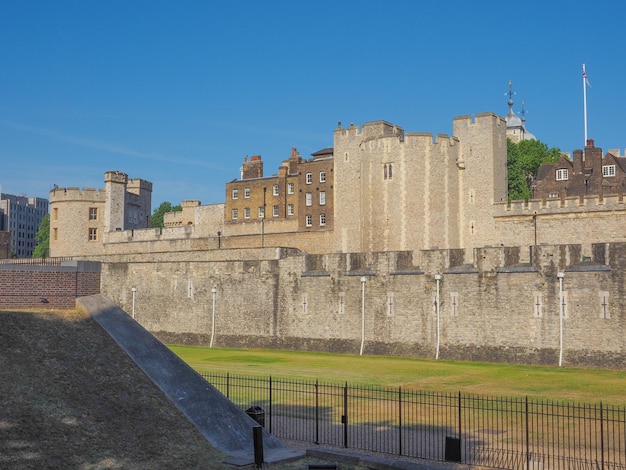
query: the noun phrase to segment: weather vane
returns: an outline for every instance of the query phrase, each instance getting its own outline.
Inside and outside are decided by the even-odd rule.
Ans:
[[[512,96],[513,96],[517,93],[512,90],[512,80],[509,80],[509,91],[503,94],[506,96],[507,94],[509,97],[509,101],[512,101]]]

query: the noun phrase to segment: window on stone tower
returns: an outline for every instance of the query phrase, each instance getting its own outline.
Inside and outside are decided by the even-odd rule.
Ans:
[[[556,179],[557,181],[561,181],[568,180],[568,170],[566,169],[557,169],[556,172]]]
[[[238,189],[233,189],[231,195],[232,195],[232,199],[238,199]]]
[[[97,228],[89,228],[88,235],[88,240],[91,241],[97,241]]]
[[[273,196],[278,196],[279,194],[279,185],[273,185]]]
[[[326,224],[326,216],[323,212],[321,215],[320,213],[320,226],[325,226]]]
[[[384,164],[383,172],[384,174],[384,179],[386,180],[388,177],[388,168],[386,164]]]
[[[325,171],[321,171],[320,174],[320,182],[322,183],[326,182],[326,173]]]
[[[308,192],[307,192],[305,196],[305,205],[307,206],[311,206],[312,204],[312,193]]]
[[[288,209],[288,214],[289,216],[293,216],[295,212],[295,208],[294,204],[288,204],[287,211]]]
[[[390,180],[393,176],[392,169],[392,164],[389,164],[388,167],[388,177]]]
[[[89,220],[97,220],[98,210],[99,209],[91,207],[90,209],[89,207]]]
[[[305,222],[306,220],[306,225],[307,227],[311,227],[312,225],[312,215],[306,215]]]
[[[312,184],[313,180],[313,178],[312,173],[306,173],[306,184]]]
[[[231,219],[233,220],[237,220],[238,218],[238,209],[232,209],[231,214]]]
[[[288,194],[294,194],[295,192],[295,187],[294,183],[288,183]]]

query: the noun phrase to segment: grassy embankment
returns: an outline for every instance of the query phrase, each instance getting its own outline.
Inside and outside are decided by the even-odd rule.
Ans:
[[[292,351],[257,350],[242,350],[180,346],[169,346],[175,353],[199,372],[228,373],[235,374],[313,380],[364,385],[369,384],[441,392],[458,392],[494,396],[519,397],[529,396],[535,398],[618,405],[626,405],[626,371],[580,368],[538,366],[425,360],[409,358],[343,355]]]

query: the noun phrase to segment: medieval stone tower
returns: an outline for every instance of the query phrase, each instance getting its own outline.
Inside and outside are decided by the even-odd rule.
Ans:
[[[506,123],[504,119],[492,113],[477,114],[473,120],[470,116],[456,117],[453,122],[453,133],[459,140],[461,149],[456,164],[458,171],[458,204],[459,210],[457,217],[461,228],[458,246],[470,249],[497,242],[493,218],[494,202],[507,202],[507,162]]]
[[[335,250],[345,252],[412,250],[429,249],[435,247],[473,247],[472,239],[479,240],[492,230],[492,203],[507,198],[506,161],[506,126],[504,121],[493,113],[478,114],[473,120],[470,116],[459,117],[454,120],[454,136],[439,134],[435,137],[427,133],[407,133],[400,127],[384,121],[367,122],[361,129],[354,125],[344,128],[339,125],[334,134],[335,164],[335,193],[340,195],[335,204]]]
[[[90,188],[54,188],[50,193],[51,223],[50,256],[72,256],[78,253],[84,255],[95,255],[102,254],[108,232],[146,228],[150,226],[152,183],[139,179],[129,179],[126,174],[118,171],[105,172],[105,188],[97,190]]]

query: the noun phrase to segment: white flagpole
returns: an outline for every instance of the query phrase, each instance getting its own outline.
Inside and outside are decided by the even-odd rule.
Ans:
[[[582,73],[583,77],[582,76],[583,82],[583,88],[584,110],[584,144],[583,149],[586,147],[587,143],[587,114],[586,91],[587,79],[586,75],[585,64],[582,64],[583,74]]]

